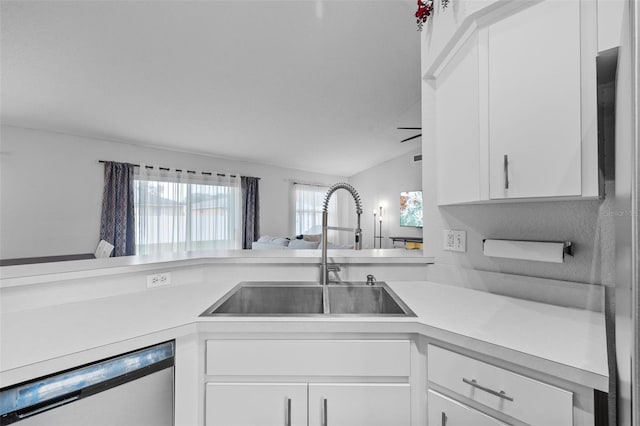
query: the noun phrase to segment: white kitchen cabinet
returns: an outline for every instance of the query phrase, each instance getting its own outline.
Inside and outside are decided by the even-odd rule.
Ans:
[[[508,425],[490,416],[432,390],[428,390],[428,426],[506,426]]]
[[[205,426],[301,426],[305,425],[314,426],[411,426],[410,405],[410,384],[379,383],[226,383],[206,383]]]
[[[411,426],[410,393],[410,385],[406,383],[398,384],[386,383],[309,383],[309,426]]]
[[[621,42],[621,29],[623,25],[624,10],[628,3],[626,0],[597,0],[598,28],[598,51],[600,52],[620,46]]]
[[[429,386],[444,389],[459,398],[461,403],[468,399],[490,409],[533,426],[570,426],[574,425],[573,410],[573,392],[515,373],[497,366],[488,364],[455,352],[429,344],[427,357],[428,361],[428,378]],[[429,406],[429,417],[436,415]]]
[[[298,425],[323,426],[411,426],[411,342],[405,339],[391,340],[273,339],[208,339],[204,344],[206,351],[204,364],[205,374],[205,425],[210,426],[263,426],[276,425],[294,426]]]
[[[580,3],[575,1],[562,2],[544,1],[498,21],[488,27],[488,83],[490,174],[490,199],[571,196],[581,196],[581,110]]]
[[[465,20],[448,44],[449,49],[442,52],[426,71],[425,80],[433,86],[435,113],[427,116],[423,128],[435,127],[437,182],[437,200],[439,205],[514,200],[564,199],[593,198],[600,196],[598,165],[596,85],[597,15],[594,2],[545,0],[540,2],[508,2],[478,11]]]
[[[480,146],[480,122],[479,97],[480,83],[478,73],[479,66],[478,37],[475,33],[464,42],[452,60],[442,70],[437,80],[436,95],[436,156],[438,168],[437,190],[438,204],[452,204],[482,200],[483,194],[481,174],[485,172],[487,159],[480,161],[482,154]]]
[[[206,388],[206,406],[205,425],[210,426],[305,426],[307,422],[307,383],[207,383]]]

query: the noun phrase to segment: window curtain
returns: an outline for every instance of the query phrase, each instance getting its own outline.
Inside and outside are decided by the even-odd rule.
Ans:
[[[126,163],[104,162],[104,182],[100,232],[100,238],[114,245],[113,256],[126,256],[135,254],[135,233],[133,181],[134,177],[134,165]]]
[[[241,176],[242,202],[242,224],[243,228],[242,243],[242,249],[250,249],[253,241],[256,241],[259,236],[259,178]]]
[[[240,178],[236,176],[196,173],[177,170],[169,170],[141,165],[135,178],[136,242],[137,253],[142,255],[221,249],[237,249],[241,247],[241,211]]]
[[[329,188],[328,186],[324,186],[295,183],[293,184],[294,226],[295,235],[306,234],[321,234],[322,230],[322,214],[324,198]],[[328,207],[328,222],[330,226],[339,226],[338,219],[338,214],[337,197],[333,196],[330,201]],[[328,231],[328,237],[329,241],[334,241],[337,236],[335,231]]]

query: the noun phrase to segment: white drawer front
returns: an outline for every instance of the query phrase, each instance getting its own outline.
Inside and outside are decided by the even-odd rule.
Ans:
[[[573,422],[573,393],[476,360],[429,344],[428,353],[428,377],[429,381],[445,387],[461,395],[534,426],[571,426]],[[494,393],[505,393],[500,396]]]
[[[509,426],[505,423],[501,422],[496,419],[458,402],[444,396],[434,391],[428,390],[428,426]]]
[[[206,346],[206,375],[253,376],[259,375],[276,376],[308,376],[313,375],[336,376],[389,376],[408,377],[410,373],[410,340],[231,340],[208,340]]]

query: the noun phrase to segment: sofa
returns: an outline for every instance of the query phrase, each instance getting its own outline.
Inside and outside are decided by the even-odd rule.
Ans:
[[[321,248],[322,234],[304,234],[292,237],[284,237],[262,236],[256,241],[252,243],[252,250],[278,250],[301,249],[317,249]],[[353,249],[353,245],[342,245],[328,242],[327,249]]]

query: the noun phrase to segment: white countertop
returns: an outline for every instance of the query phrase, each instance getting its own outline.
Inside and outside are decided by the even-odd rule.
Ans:
[[[387,283],[418,317],[356,317],[281,317],[277,318],[199,317],[201,313],[229,290],[233,285],[194,284],[171,286],[128,294],[23,311],[3,313],[1,317],[0,387],[46,373],[50,365],[39,369],[38,364],[55,361],[56,369],[69,368],[89,361],[100,354],[100,348],[121,342],[142,346],[145,339],[170,339],[185,333],[222,331],[226,332],[329,333],[418,333],[463,347],[470,348],[579,383],[606,391],[608,378],[604,316],[599,313],[538,303],[452,286],[422,281],[393,281]]]
[[[94,277],[159,269],[214,264],[319,264],[321,257],[321,250],[226,250],[168,255],[146,256],[131,256],[102,259],[93,259],[0,267],[0,288],[82,278]],[[434,262],[432,258],[423,256],[421,250],[391,249],[335,250],[328,250],[328,257],[334,263],[383,264],[426,264]]]

